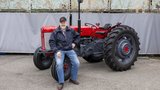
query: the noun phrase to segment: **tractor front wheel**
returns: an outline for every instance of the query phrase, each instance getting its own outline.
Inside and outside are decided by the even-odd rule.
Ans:
[[[37,48],[37,49],[34,54],[33,59],[34,64],[38,69],[43,70],[50,68],[51,65],[53,60],[52,59],[50,56],[46,56],[46,54],[41,51],[41,47]]]
[[[65,57],[63,65],[65,66],[63,66],[64,70],[64,79],[65,81],[69,79],[71,75],[71,63],[68,57],[66,55]],[[57,64],[56,66],[56,61],[53,61],[53,63],[51,69],[51,73],[53,78],[57,81],[58,81],[57,68],[56,70]]]
[[[112,69],[116,71],[124,71],[130,69],[133,64],[134,66],[135,61],[137,61],[137,59],[138,53],[140,49],[139,47],[140,43],[139,42],[139,38],[137,34],[134,29],[128,26],[122,25],[121,25],[117,27],[112,30],[108,35],[105,41],[105,45],[104,46],[105,50],[104,57],[106,64]]]

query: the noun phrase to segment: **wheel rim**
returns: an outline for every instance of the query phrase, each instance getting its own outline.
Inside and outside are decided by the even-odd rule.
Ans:
[[[70,62],[64,62],[64,74],[65,76],[69,74],[70,74],[70,69],[71,67]]]
[[[48,57],[46,58],[44,54],[41,54],[40,57],[42,61],[43,66],[44,65],[48,65],[50,62],[50,58]]]
[[[126,39],[122,39],[122,41],[121,39],[119,43],[118,41],[118,44],[117,49],[118,47],[117,51],[118,55],[122,58],[126,58],[125,57],[130,55],[132,50],[131,49],[131,43]]]
[[[115,56],[115,58],[122,64],[126,64],[130,63],[133,59],[136,53],[136,47],[135,40],[133,36],[129,34],[125,34],[121,35],[117,40],[116,47],[115,53],[116,51]]]

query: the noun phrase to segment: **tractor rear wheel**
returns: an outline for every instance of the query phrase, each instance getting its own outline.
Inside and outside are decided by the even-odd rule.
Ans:
[[[91,56],[87,56],[89,57],[83,57],[83,60],[84,58],[87,62],[91,63],[95,63],[103,61],[103,57],[101,58],[94,58]]]
[[[37,48],[37,49],[34,54],[33,59],[34,64],[38,69],[43,70],[50,68],[50,67],[52,64],[52,58],[50,56],[46,56],[46,54],[41,51],[41,47]]]
[[[66,55],[65,57],[64,64],[63,69],[64,67],[64,79],[65,81],[69,79],[71,75],[71,63],[68,57]],[[54,60],[51,68],[51,73],[53,78],[57,81],[58,81],[58,79],[56,67],[56,63]]]
[[[104,55],[105,63],[112,69],[116,71],[124,71],[130,69],[133,64],[134,66],[135,61],[137,61],[137,59],[138,53],[140,49],[139,47],[140,43],[139,42],[139,38],[137,34],[134,29],[128,26],[122,25],[119,26],[115,28],[110,32],[105,40],[105,46],[104,44],[105,51]]]

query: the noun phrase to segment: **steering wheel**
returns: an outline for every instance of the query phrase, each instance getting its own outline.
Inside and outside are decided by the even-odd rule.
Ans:
[[[89,23],[85,23],[85,26],[91,26],[91,28],[97,28],[97,26],[93,24]]]

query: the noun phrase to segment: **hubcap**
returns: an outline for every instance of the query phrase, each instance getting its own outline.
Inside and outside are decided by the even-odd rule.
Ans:
[[[129,52],[129,47],[127,43],[123,48],[123,50],[124,54],[128,54]]]
[[[70,74],[71,70],[71,65],[69,61],[65,60],[64,63],[64,68],[63,66],[64,70],[64,74],[65,76],[69,74]]]
[[[129,41],[127,40],[121,40],[118,46],[118,54],[123,57],[125,56],[129,56],[131,51],[131,45]]]
[[[131,49],[131,45],[129,41],[127,40],[120,40],[119,45],[118,43],[118,48],[117,52],[118,50],[118,55],[122,58],[126,58],[124,57],[129,56],[132,50]]]
[[[64,64],[64,70],[66,71],[67,70],[69,65],[68,64]]]
[[[49,57],[45,57],[45,54],[41,54],[41,58],[43,66],[44,65],[48,65],[50,62],[50,58]]]

